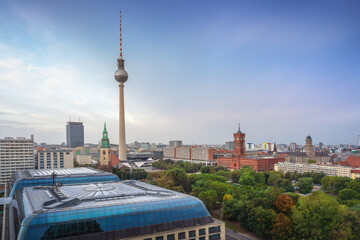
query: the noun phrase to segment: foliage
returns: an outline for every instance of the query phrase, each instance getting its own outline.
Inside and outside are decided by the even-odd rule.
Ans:
[[[274,239],[279,240],[289,240],[294,239],[294,228],[292,220],[289,217],[282,213],[279,213],[276,218],[276,222],[274,223],[272,232],[273,236]]]
[[[312,159],[308,159],[307,163],[310,164],[315,164],[316,162],[316,160]]]
[[[249,172],[246,172],[242,174],[239,180],[239,184],[243,185],[254,186],[255,184],[255,180],[253,176],[251,176]]]
[[[281,179],[281,174],[276,172],[270,172],[270,175],[267,181],[267,184],[270,186],[275,186],[278,180]]]
[[[280,213],[282,213],[288,215],[291,213],[292,207],[296,206],[295,205],[295,200],[294,202],[293,198],[286,194],[283,194],[279,195],[274,204],[276,208],[276,210]]]
[[[303,194],[307,194],[311,192],[314,186],[313,183],[313,179],[311,178],[300,178],[298,182],[297,181],[297,185],[299,188],[299,192]]]
[[[209,191],[204,191],[199,194],[198,197],[205,205],[209,211],[213,210],[217,201],[217,195],[216,191],[212,190],[207,190]]]
[[[359,196],[357,192],[351,189],[344,189],[339,191],[338,199],[340,203],[345,203],[345,201],[349,200],[358,199],[358,195]]]

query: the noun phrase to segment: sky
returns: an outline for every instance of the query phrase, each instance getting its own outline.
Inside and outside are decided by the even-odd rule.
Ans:
[[[66,142],[66,121],[80,119],[84,124],[86,143],[96,143],[101,139],[104,121],[106,122],[111,143],[118,144],[118,86],[113,75],[117,68],[116,60],[119,55],[119,11],[122,10],[123,36],[123,54],[129,78],[125,85],[126,143],[137,141],[144,142],[166,143],[170,140],[180,139],[186,144],[221,144],[232,139],[239,122],[246,135],[246,142],[262,143],[268,142],[305,144],[305,138],[310,133],[314,143],[337,144],[343,143],[356,144],[360,129],[360,2],[356,0],[338,1],[229,1],[149,1],[145,0],[119,1],[60,0],[56,1],[16,1],[0,0],[0,137],[29,137],[33,133],[36,142],[57,143]]]

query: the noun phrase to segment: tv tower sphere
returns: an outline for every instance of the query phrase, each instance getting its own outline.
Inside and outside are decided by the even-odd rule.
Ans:
[[[118,68],[115,72],[114,76],[117,82],[122,83],[126,82],[128,78],[128,74],[125,70],[124,65],[124,59],[120,58],[117,59],[118,63]]]

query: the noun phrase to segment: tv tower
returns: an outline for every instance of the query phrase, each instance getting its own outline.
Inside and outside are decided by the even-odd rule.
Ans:
[[[124,102],[124,84],[127,80],[128,78],[128,74],[125,70],[124,63],[125,59],[124,61],[122,54],[122,33],[121,14],[121,10],[120,13],[120,55],[118,59],[117,60],[118,68],[115,72],[114,76],[117,82],[119,82],[119,153],[118,157],[120,161],[122,161],[127,160],[126,155],[126,151],[125,130],[125,123]]]

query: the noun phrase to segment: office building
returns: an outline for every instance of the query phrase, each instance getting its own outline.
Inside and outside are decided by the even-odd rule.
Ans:
[[[84,145],[84,129],[83,122],[74,122],[68,121],[66,127],[66,143],[69,148],[83,147]]]
[[[360,135],[358,135],[358,145],[360,148]]]
[[[187,147],[183,146],[179,146],[177,147],[165,147],[163,150],[163,158],[168,159],[186,161],[190,161],[194,163],[199,163],[205,165],[216,165],[216,161],[214,158],[216,151],[215,149],[206,147],[189,146]]]
[[[229,142],[225,142],[225,149],[229,151],[233,151],[234,149],[234,142],[232,141],[227,141]]]
[[[289,144],[289,150],[292,151],[296,151],[297,147],[297,144],[293,142]]]
[[[67,184],[52,186],[24,187],[21,194],[16,194],[13,201],[10,201],[7,210],[10,223],[7,236],[9,240],[18,239],[77,239],[197,239],[225,239],[225,227],[224,222],[213,219],[202,202],[194,197],[141,182],[132,180],[117,182],[87,183],[79,184]]]
[[[24,170],[28,170],[33,169],[35,164],[34,161],[34,148],[33,144],[34,142],[33,138],[29,139],[22,137],[15,138],[9,137],[5,137],[4,139],[0,139],[0,190],[4,189],[5,185],[11,178],[13,172]]]
[[[169,147],[178,147],[182,146],[182,141],[180,140],[172,140],[170,141],[169,142]]]
[[[51,150],[47,151],[38,151],[37,156],[37,163],[38,169],[47,169],[66,168],[73,168],[74,159],[74,155],[72,151],[70,150],[56,150],[52,151]]]

